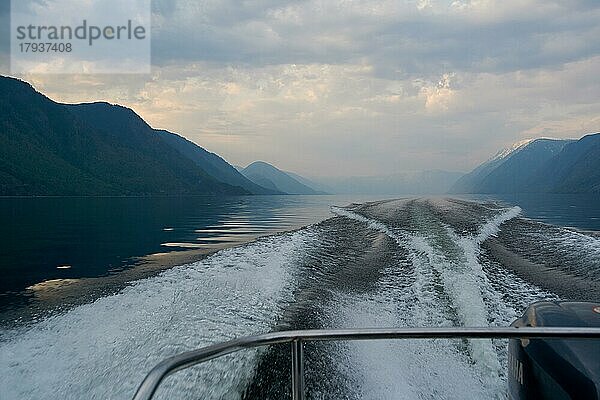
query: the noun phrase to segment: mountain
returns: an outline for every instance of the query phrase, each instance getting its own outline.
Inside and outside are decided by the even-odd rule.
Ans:
[[[156,132],[166,143],[175,149],[182,155],[188,158],[214,178],[229,185],[240,187],[253,194],[283,194],[276,190],[271,190],[258,185],[247,178],[242,174],[233,166],[228,163],[218,155],[210,152],[190,141],[174,133],[162,130]]]
[[[502,150],[489,160],[485,162],[470,172],[461,177],[454,185],[452,185],[449,191],[452,193],[466,193],[472,190],[472,188],[479,187],[488,175],[506,160],[512,154],[519,151],[525,146],[532,142],[532,139],[527,139],[516,143],[509,147]]]
[[[532,191],[549,191],[559,193],[600,193],[600,133],[587,135],[576,141],[571,142],[564,147],[561,152],[554,157],[541,169],[532,175],[528,183]]]
[[[329,192],[339,194],[368,194],[397,195],[440,194],[446,193],[449,189],[464,173],[436,170],[430,171],[410,172],[379,176],[370,176],[327,178],[313,178]]]
[[[318,182],[316,180],[310,179],[290,171],[283,171],[288,175],[302,184],[314,190],[319,194],[329,194],[333,191],[325,185]]]
[[[481,165],[458,181],[451,189],[450,193],[481,193],[485,194],[502,193],[569,193],[600,192],[600,134],[592,134],[577,140],[565,140],[541,138],[524,142],[508,151],[501,152],[500,155]]]
[[[256,161],[249,165],[241,171],[243,175],[252,181],[256,184],[268,189],[290,194],[320,194],[318,191],[300,182],[285,172],[280,170],[272,165],[261,161]]]
[[[533,140],[521,141],[509,148],[502,151],[497,155],[457,181],[450,191],[454,193],[512,193],[524,190],[530,178],[531,173],[543,167],[548,161],[559,153],[570,140],[548,139],[542,138]]]
[[[249,190],[219,181],[190,159],[182,156],[176,149],[166,143],[156,131],[131,110],[124,107],[102,103],[71,105],[56,103],[34,90],[29,84],[13,78],[0,77],[0,195],[159,195],[210,194],[248,194]]]

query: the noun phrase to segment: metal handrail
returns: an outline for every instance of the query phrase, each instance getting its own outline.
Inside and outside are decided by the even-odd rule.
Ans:
[[[294,400],[304,400],[303,354],[303,343],[311,341],[340,341],[363,340],[400,339],[468,339],[551,338],[600,339],[600,328],[540,327],[483,327],[479,328],[445,327],[438,328],[375,328],[331,330],[304,330],[276,332],[240,338],[180,354],[163,360],[150,371],[137,390],[133,400],[151,400],[162,381],[168,376],[178,371],[212,359],[245,349],[276,344],[291,343],[292,359],[292,391]]]

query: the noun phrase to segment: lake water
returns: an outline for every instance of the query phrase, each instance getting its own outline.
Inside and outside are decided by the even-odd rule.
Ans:
[[[342,206],[350,203],[380,200],[381,196],[340,195],[336,196],[269,196],[118,198],[0,198],[0,236],[2,245],[0,255],[0,316],[11,310],[10,316],[32,313],[37,315],[57,306],[84,302],[119,289],[128,281],[150,275],[162,269],[196,260],[217,250],[247,242],[262,236],[299,228],[332,217],[330,206]],[[600,195],[549,195],[519,194],[521,195],[463,196],[475,200],[496,200],[508,205],[519,205],[523,210],[523,216],[551,224],[586,230],[600,230]],[[109,277],[111,279],[87,279]]]
[[[479,200],[499,200],[509,205],[517,205],[522,208],[524,216],[540,221],[564,227],[572,227],[578,229],[600,231],[600,194],[591,195],[571,194],[530,194],[491,195],[483,196],[469,196],[465,197]]]
[[[291,329],[409,326],[507,326],[533,301],[550,300],[596,301],[600,296],[600,202],[598,196],[559,196],[546,195],[496,198],[471,196],[468,200],[437,197],[378,202],[376,197],[344,196],[295,196],[206,198],[0,199],[3,245],[1,254],[3,325],[0,331],[0,399],[61,399],[100,398],[129,399],[146,372],[165,357],[230,338],[276,330]],[[397,398],[418,399],[459,398],[463,399],[504,398],[506,387],[506,341],[480,341],[456,342],[440,340],[431,342],[416,341],[305,345],[308,398]],[[274,346],[263,352],[246,352],[211,362],[209,367],[182,372],[167,381],[158,398],[289,398],[289,351]]]
[[[13,307],[36,306],[39,300],[53,306],[63,303],[60,297],[74,297],[71,301],[97,297],[96,290],[100,287],[110,291],[121,286],[115,282],[81,281],[77,280],[122,274],[120,282],[142,277],[164,268],[192,261],[219,249],[251,241],[258,237],[294,229],[332,217],[331,205],[343,206],[353,202],[375,201],[385,198],[380,196],[341,195],[337,196],[274,196],[115,198],[0,198],[0,237],[2,241],[0,256],[0,313]],[[600,231],[600,195],[550,195],[518,194],[520,195],[468,196],[463,198],[478,200],[498,200],[508,205],[518,205],[523,209],[523,216],[558,226]],[[79,285],[77,290],[59,290],[75,288],[74,282]]]
[[[330,206],[375,199],[371,196],[232,196],[224,197],[91,198],[0,198],[0,236],[1,240],[0,263],[0,312],[31,307],[37,313],[40,306],[56,306],[64,303],[85,301],[119,288],[124,281],[140,278],[166,267],[190,262],[216,250],[250,241],[258,237],[294,229],[320,221],[331,216]],[[85,279],[112,276],[111,280]]]

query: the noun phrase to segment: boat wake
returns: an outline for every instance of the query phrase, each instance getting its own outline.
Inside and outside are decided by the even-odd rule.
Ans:
[[[519,218],[521,209],[449,199],[406,199],[332,208],[335,217],[297,231],[264,238],[246,245],[224,250],[202,261],[172,269],[154,277],[138,281],[118,293],[26,327],[4,331],[0,335],[0,394],[6,399],[31,399],[130,398],[146,372],[164,357],[235,337],[275,330],[399,326],[507,326],[532,302],[544,299],[587,300],[599,286],[598,237]],[[411,340],[305,344],[307,398],[388,399],[456,399],[505,398],[506,342],[484,340]],[[159,391],[158,398],[289,399],[289,348],[275,345],[266,349],[242,352],[172,375]],[[582,261],[576,266],[557,265],[547,260],[576,260]],[[560,274],[560,282],[550,276]]]
[[[3,333],[0,345],[0,397],[4,399],[129,399],[147,372],[162,359],[178,353],[236,337],[269,331],[276,322],[284,304],[292,299],[289,284],[293,281],[294,267],[301,262],[308,248],[315,244],[315,234],[306,229],[292,233],[269,237],[241,247],[224,250],[201,262],[174,268],[154,277],[136,282],[119,293],[76,308],[62,315],[53,316],[33,326]],[[193,393],[195,398],[235,398],[252,377],[252,368],[258,353],[249,351],[213,363],[207,368],[191,369],[168,379],[159,392],[159,398],[174,398],[183,393]]]

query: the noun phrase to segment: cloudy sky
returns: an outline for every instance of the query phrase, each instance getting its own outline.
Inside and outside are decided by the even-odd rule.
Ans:
[[[20,75],[41,91],[58,101],[71,102],[103,100],[130,106],[153,126],[174,131],[240,166],[261,158],[282,168],[310,176],[373,175],[428,169],[467,171],[513,142],[530,137],[577,137],[600,130],[600,2],[596,0],[473,0],[469,1],[407,0],[381,1],[321,0],[294,1],[274,0],[239,1],[152,0],[152,73],[148,75]],[[2,0],[0,34],[4,38],[0,60],[0,73],[7,74],[7,0]]]

